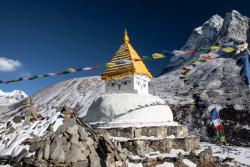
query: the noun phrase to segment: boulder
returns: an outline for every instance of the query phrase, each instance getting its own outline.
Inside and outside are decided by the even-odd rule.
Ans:
[[[18,123],[20,123],[22,121],[22,117],[19,115],[18,115],[13,118],[13,122]]]
[[[43,148],[42,153],[43,151],[43,157],[46,161],[47,160],[49,159],[50,149],[50,140],[48,137],[44,142]]]
[[[88,167],[89,165],[88,160],[84,161],[80,161],[72,163],[71,164],[72,167]]]
[[[87,160],[87,156],[83,153],[81,151],[78,147],[77,145],[73,144],[72,144],[70,149],[68,153],[66,155],[66,160],[64,160],[68,163],[81,161],[85,161]]]
[[[11,162],[13,162],[17,163],[21,161],[24,157],[28,155],[28,152],[26,148],[22,149],[22,151],[16,156],[11,158]]]
[[[78,134],[78,126],[76,125],[75,125],[68,127],[66,130],[66,132],[70,135],[74,135]]]
[[[36,153],[36,157],[38,161],[42,160],[43,156],[43,147],[40,147],[38,151]]]
[[[98,155],[96,155],[90,154],[89,159],[90,163],[90,167],[101,167],[100,159]]]
[[[30,166],[34,165],[35,158],[33,157],[27,157],[23,159],[23,161],[25,165],[26,166]]]
[[[29,150],[29,152],[33,152],[38,150],[40,148],[40,144],[39,141],[33,141],[35,142],[31,143]]]
[[[65,161],[65,156],[64,151],[62,147],[62,139],[58,136],[56,135],[53,140],[50,146],[50,150],[49,159],[55,162],[62,163]]]
[[[81,141],[83,141],[87,140],[88,135],[85,131],[85,128],[84,128],[80,126],[78,131],[80,138]]]
[[[15,132],[17,130],[15,128],[11,127],[10,128],[6,134],[11,134]]]

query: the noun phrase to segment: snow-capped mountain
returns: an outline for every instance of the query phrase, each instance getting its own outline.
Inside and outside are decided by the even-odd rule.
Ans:
[[[8,106],[18,102],[22,100],[27,97],[27,94],[24,92],[20,90],[15,90],[11,92],[3,92],[1,89],[0,92],[0,106]]]
[[[250,101],[250,89],[243,81],[240,75],[240,69],[236,64],[236,56],[223,57],[211,60],[194,68],[188,75],[189,80],[189,84],[185,84],[182,80],[179,79],[182,65],[190,62],[197,58],[200,53],[196,53],[184,62],[179,63],[178,66],[166,67],[163,71],[161,76],[153,79],[150,90],[152,94],[156,95],[164,99],[170,106],[173,111],[175,120],[183,124],[189,125],[190,132],[201,136],[203,141],[207,141],[215,138],[213,133],[214,131],[209,123],[209,115],[208,108],[214,105],[219,105],[222,109],[220,113],[225,129],[226,136],[229,143],[244,146],[250,146],[250,127]],[[99,97],[104,91],[104,82],[97,76],[95,77],[77,78],[61,82],[44,89],[33,95],[32,95],[36,110],[42,115],[48,115],[51,109],[62,106],[66,106],[76,111],[79,117],[84,117],[87,110],[93,101]],[[236,44],[243,42],[248,42],[250,38],[249,27],[249,19],[238,12],[234,10],[223,18],[217,14],[213,16],[200,27],[196,28],[192,33],[182,49],[193,49],[201,47],[207,47],[214,44],[224,42],[232,42]],[[25,100],[10,106],[0,108],[0,117],[1,121],[5,121],[17,113],[24,111],[28,101]],[[174,60],[171,64],[175,64]]]
[[[244,42],[248,42],[250,38],[249,23],[249,18],[240,14],[238,11],[234,10],[231,12],[226,14],[224,18],[216,14],[214,15],[207,21],[201,26],[195,28],[189,37],[186,43],[182,48],[183,50],[196,49],[202,47],[207,47],[211,46],[215,44],[220,44],[228,42],[232,42],[236,45]],[[190,61],[197,58],[201,54],[198,53],[188,57],[183,55],[182,59],[178,58],[175,58],[170,61],[162,71],[159,75],[162,75],[176,69]]]

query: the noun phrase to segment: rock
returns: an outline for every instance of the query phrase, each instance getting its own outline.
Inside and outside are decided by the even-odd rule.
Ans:
[[[11,158],[11,161],[17,163],[21,161],[24,157],[28,155],[28,153],[27,149],[23,148],[25,149],[21,149],[23,150],[16,156]]]
[[[71,126],[77,125],[77,123],[75,119],[71,118],[66,118],[61,126],[62,126],[62,131],[64,131],[69,127],[73,127]]]
[[[187,42],[183,48],[184,49],[193,49],[201,47],[205,47],[216,41],[218,34],[219,34],[223,24],[223,18],[216,14],[216,15],[213,16],[200,27],[194,29],[194,30],[187,41]]]
[[[249,27],[248,25],[249,19],[246,17],[241,15],[238,11],[234,10],[230,13],[227,13],[222,26],[219,36],[223,37],[219,39],[219,42],[223,43],[231,41],[234,41],[238,43],[245,42],[247,39],[247,32]]]
[[[62,138],[62,147],[65,153],[66,153],[70,150],[71,144],[71,143],[67,141],[67,138],[63,137]]]
[[[39,141],[34,141],[36,142],[31,143],[29,150],[29,152],[33,152],[38,150],[40,148],[40,144]]]
[[[88,137],[87,138],[86,145],[90,146],[94,144],[94,142],[92,138]]]
[[[205,163],[214,162],[213,156],[212,155],[212,151],[211,147],[209,147],[202,152],[201,153],[199,158],[199,162],[201,163]]]
[[[23,123],[22,125],[25,126],[30,124],[30,119],[28,119],[26,118]]]
[[[27,166],[30,165],[28,166],[32,166],[34,164],[35,158],[33,157],[27,157],[23,159],[24,164]]]
[[[63,136],[68,139],[70,138],[68,134],[65,132],[63,132]]]
[[[13,122],[18,123],[20,123],[22,121],[22,117],[19,115],[18,115],[13,118]]]
[[[38,151],[36,153],[36,157],[38,161],[42,160],[43,156],[43,147],[40,147]]]
[[[89,155],[90,167],[101,167],[100,159],[98,155],[89,154],[91,155]]]
[[[78,126],[76,125],[75,125],[68,127],[66,130],[66,132],[70,135],[74,135],[78,134]]]
[[[39,140],[39,138],[37,137],[31,137],[33,138],[28,138],[23,141],[22,143],[25,144],[31,145],[33,143]]]
[[[69,134],[69,142],[72,144],[76,144],[76,146],[79,142],[79,136],[78,129],[79,129],[77,125],[73,125],[72,127],[68,127],[66,130],[67,134]]]
[[[63,163],[65,160],[65,156],[64,151],[62,147],[62,139],[58,136],[56,135],[53,139],[53,140],[50,146],[50,150],[49,159],[55,162],[59,163]]]
[[[12,127],[12,122],[10,121],[8,121],[6,125],[6,127],[7,129],[11,127]]]
[[[137,155],[143,158],[144,156],[145,158],[145,152],[142,150],[141,149],[137,149],[136,151],[136,155]]]
[[[122,161],[126,161],[127,159],[127,155],[124,153],[120,153],[119,155]]]
[[[79,142],[76,144],[80,151],[83,152],[88,152],[86,151],[91,152],[88,150],[88,146],[85,144],[87,143]],[[88,155],[88,154],[87,153],[87,155]]]
[[[81,151],[77,146],[78,145],[72,144],[69,152],[68,152],[66,156],[66,160],[64,160],[68,163],[74,162],[83,161],[87,160],[87,156],[83,153]]]
[[[47,138],[44,143],[42,153],[43,151],[43,157],[46,161],[47,160],[49,159],[50,151],[50,140],[51,139]]]
[[[6,134],[11,134],[15,132],[17,130],[15,128],[11,127],[10,128]]]
[[[0,165],[3,165],[8,163],[10,158],[12,157],[8,155],[4,156],[1,156],[0,159]]]
[[[71,162],[72,167],[88,167],[89,165],[88,160],[84,161],[80,161],[72,163]]]
[[[88,135],[85,131],[85,128],[81,127],[79,127],[78,134],[79,132],[80,140],[83,141],[87,140]]]
[[[93,145],[89,145],[91,146],[88,146],[91,154],[92,155],[98,156],[98,152],[97,154],[96,150]]]

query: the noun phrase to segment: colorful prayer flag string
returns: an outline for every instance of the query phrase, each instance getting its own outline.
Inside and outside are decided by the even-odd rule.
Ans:
[[[0,84],[6,84],[18,82],[26,80],[32,80],[40,78],[44,78],[52,76],[57,76],[69,74],[78,72],[85,71],[95,70],[99,68],[103,68],[111,66],[121,66],[131,64],[134,60],[134,62],[139,61],[145,61],[150,60],[161,59],[166,58],[166,62],[170,62],[170,61],[173,56],[192,55],[197,52],[210,50],[210,52],[206,54],[202,54],[198,60],[193,61],[191,65],[185,67],[181,73],[182,75],[184,75],[179,78],[182,79],[186,80],[187,78],[186,76],[188,72],[192,70],[192,68],[196,66],[197,65],[202,64],[208,61],[208,60],[216,58],[216,57],[224,55],[226,53],[230,53],[234,51],[238,51],[239,49],[243,50],[247,45],[243,44],[239,46],[235,47],[232,47],[234,46],[227,44],[225,44],[221,46],[212,46],[209,48],[198,48],[194,50],[181,50],[165,51],[164,49],[163,53],[155,53],[150,56],[145,56],[141,59],[126,60],[126,59],[122,60],[118,60],[114,62],[110,62],[100,66],[73,68],[68,68],[66,71],[48,73],[43,75],[37,75],[26,77],[22,77],[17,79],[11,80],[0,80]],[[238,48],[238,50],[235,49]]]

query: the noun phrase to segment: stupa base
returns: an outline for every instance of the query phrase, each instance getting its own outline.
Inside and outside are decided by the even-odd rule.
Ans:
[[[143,126],[142,124],[138,124],[138,126],[114,126],[110,127],[106,126],[99,126],[102,124],[91,124],[97,133],[106,135],[110,137],[114,142],[118,146],[124,149],[124,148],[136,155],[139,150],[145,153],[148,153],[156,151],[164,153],[169,152],[173,149],[180,149],[186,151],[193,151],[199,148],[200,138],[195,136],[189,136],[187,126],[180,125],[176,122],[165,122],[165,124],[161,123],[156,124],[152,125],[147,124]]]

